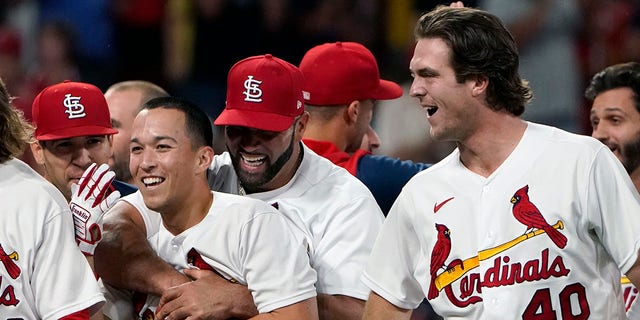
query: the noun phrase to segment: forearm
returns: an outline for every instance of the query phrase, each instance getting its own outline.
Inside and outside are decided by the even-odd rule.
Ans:
[[[411,316],[412,310],[402,309],[395,306],[374,292],[371,292],[370,296],[365,305],[364,311],[363,320],[408,320]]]
[[[177,271],[157,256],[146,240],[145,231],[138,226],[129,218],[113,218],[105,221],[103,238],[96,249],[94,259],[95,271],[104,281],[116,287],[156,295],[161,295],[164,289],[189,281],[187,277]]]
[[[187,315],[198,319],[202,318],[207,319],[226,319],[231,318],[248,319],[258,314],[252,295],[246,286],[228,281],[210,270],[187,269],[183,271],[194,281],[170,288],[164,291],[156,312],[156,319],[173,318],[180,318]]]
[[[310,320],[315,320],[319,319],[318,316],[317,302],[315,298],[311,298],[282,308],[280,308],[275,310],[271,312],[267,313],[258,314],[258,315],[249,319],[254,320],[268,320],[272,319],[285,320],[297,320],[301,319]]]
[[[365,301],[355,298],[342,295],[336,295],[318,294],[317,298],[319,315],[321,320],[356,319],[360,320],[362,318],[365,302]]]

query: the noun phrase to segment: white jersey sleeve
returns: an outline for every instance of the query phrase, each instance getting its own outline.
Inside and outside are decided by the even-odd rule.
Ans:
[[[638,220],[638,206],[640,198],[628,175],[622,165],[609,149],[603,147],[597,155],[593,167],[588,186],[588,194],[592,196],[587,199],[586,213],[593,224],[593,229],[618,266],[622,273],[626,273],[637,260],[640,247],[640,236]]]
[[[318,292],[331,295],[338,294],[357,298],[366,301],[370,291],[361,280],[363,270],[368,259],[383,219],[376,202],[367,196],[359,198],[354,198],[343,206],[334,208],[334,214],[327,216],[326,226],[322,237],[315,245],[313,260],[314,267],[318,273]]]
[[[151,236],[149,240],[151,245],[161,258],[178,270],[195,267],[202,269],[215,271],[230,281],[246,285],[252,293],[258,312],[265,313],[316,296],[315,282],[316,274],[310,265],[306,251],[299,239],[292,231],[288,221],[281,213],[262,201],[236,195],[214,192],[214,200],[208,214],[201,222],[177,235],[172,234],[161,224],[158,232]],[[148,297],[146,306],[139,311],[140,316],[154,310],[158,301],[157,297]]]
[[[404,309],[414,309],[420,304],[424,297],[421,286],[417,279],[423,278],[415,273],[420,271],[419,265],[426,263],[418,253],[422,249],[417,235],[422,231],[416,230],[408,214],[416,211],[415,205],[410,198],[406,197],[401,193],[392,207],[384,222],[368,261],[368,265],[363,274],[363,282],[373,291],[393,304]]]
[[[74,236],[72,216],[67,203],[61,193],[25,164],[15,159],[0,165],[0,201],[4,205],[0,216],[0,292],[0,313],[4,319],[14,318],[35,319],[57,319],[91,307],[98,307],[105,301],[98,287],[97,281],[85,258],[77,247]]]

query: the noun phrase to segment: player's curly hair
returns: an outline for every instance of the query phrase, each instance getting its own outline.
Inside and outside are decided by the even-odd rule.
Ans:
[[[486,101],[493,110],[504,110],[517,116],[521,115],[524,111],[525,106],[531,99],[533,95],[527,81],[522,80],[518,72],[519,60],[517,47],[513,37],[502,23],[496,16],[481,10],[467,7],[461,8],[456,8],[440,5],[433,10],[421,16],[415,28],[414,33],[416,39],[431,38],[440,38],[451,48],[450,63],[456,75],[456,80],[460,83],[475,77],[485,77],[489,79]]]
[[[24,119],[22,112],[14,107],[11,103],[13,99],[9,94],[3,80],[0,78],[0,138],[0,163],[3,163],[12,158],[20,156],[29,143],[33,142],[33,126]]]
[[[591,101],[593,101],[597,95],[605,91],[618,88],[628,88],[632,90],[634,102],[637,111],[640,112],[640,63],[633,61],[612,65],[607,67],[603,70],[594,75],[585,91],[585,97]]]

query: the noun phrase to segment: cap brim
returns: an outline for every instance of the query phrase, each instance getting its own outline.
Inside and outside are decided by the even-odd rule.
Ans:
[[[36,134],[36,139],[41,141],[52,140],[64,139],[82,136],[91,136],[108,135],[117,134],[118,130],[111,128],[99,126],[80,126],[76,127],[72,127],[45,133],[43,134]]]
[[[252,128],[261,130],[279,132],[286,130],[293,124],[294,117],[270,113],[233,109],[225,109],[214,122],[215,125],[222,126],[239,126]]]
[[[401,86],[394,82],[386,80],[381,79],[379,85],[372,98],[376,100],[386,100],[399,98],[403,94],[403,90]]]

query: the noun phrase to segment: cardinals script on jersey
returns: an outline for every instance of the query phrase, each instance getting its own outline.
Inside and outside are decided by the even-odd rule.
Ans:
[[[513,152],[491,176],[483,177],[471,172],[460,162],[457,150],[439,163],[416,175],[406,186],[391,210],[379,235],[363,279],[370,288],[394,305],[407,309],[414,308],[426,297],[436,312],[444,317],[471,319],[502,319],[506,315],[524,319],[617,319],[625,317],[619,274],[629,269],[636,260],[638,250],[635,246],[640,220],[634,216],[640,209],[638,196],[623,168],[607,148],[592,138],[570,134],[547,126],[529,123],[524,136]],[[414,270],[405,266],[417,266]]]

